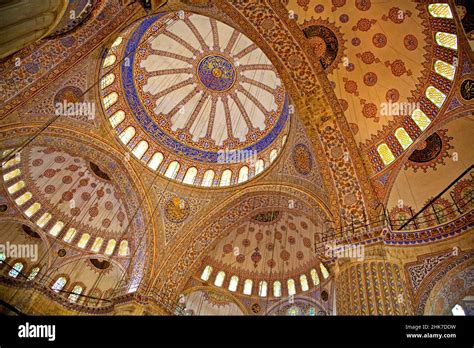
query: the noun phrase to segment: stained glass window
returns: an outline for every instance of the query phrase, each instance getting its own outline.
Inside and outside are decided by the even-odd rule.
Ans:
[[[457,304],[452,308],[451,312],[453,316],[464,316],[466,315],[464,310],[462,306],[458,304]]]
[[[138,159],[141,159],[147,150],[149,146],[147,142],[143,140],[136,145],[132,152]]]
[[[40,227],[42,228],[43,227],[49,222],[52,217],[52,215],[51,214],[46,212],[37,220],[36,224]]]
[[[119,246],[119,250],[118,254],[121,256],[128,256],[129,254],[129,250],[128,241],[126,240],[122,240]]]
[[[204,269],[201,275],[201,279],[205,281],[207,281],[212,273],[213,267],[209,265],[207,265]]]
[[[30,206],[25,212],[25,214],[29,217],[33,216],[41,207],[41,204],[37,202],[36,202]]]
[[[60,233],[64,226],[64,222],[60,221],[57,221],[54,225],[50,230],[49,233],[54,236],[56,236]]]
[[[73,228],[69,228],[64,237],[63,240],[69,243],[72,242],[72,241],[75,236],[77,231]]]
[[[280,281],[275,281],[273,284],[273,293],[274,297],[281,297],[281,285]]]
[[[433,209],[435,213],[435,216],[433,216],[433,219],[437,219],[440,223],[444,223],[448,221],[448,216],[445,214],[446,210],[445,206],[440,204],[434,203],[432,206]]]
[[[455,72],[455,67],[452,65],[440,60],[437,60],[434,65],[435,72],[442,76],[452,81],[454,80]]]
[[[395,132],[395,136],[399,142],[403,149],[405,149],[409,147],[413,142],[413,141],[409,135],[404,128],[398,128]]]
[[[220,287],[221,287],[225,279],[225,272],[223,271],[219,271],[215,279],[214,285]]]
[[[255,170],[255,175],[257,175],[263,171],[264,169],[264,161],[261,159],[260,159],[256,161]]]
[[[428,99],[439,108],[442,106],[446,98],[446,95],[433,86],[429,86],[426,90],[425,94]]]
[[[315,286],[319,285],[320,282],[318,273],[317,273],[316,269],[311,269],[310,273],[311,275],[312,280],[314,285]]]
[[[0,251],[0,265],[6,258],[5,253],[2,249],[2,251]]]
[[[110,239],[107,244],[105,251],[105,254],[108,255],[112,255],[115,249],[116,245],[116,241],[114,239]]]
[[[136,131],[134,127],[130,126],[126,128],[119,136],[120,139],[124,145],[127,145],[130,141],[135,135]]]
[[[457,50],[457,36],[454,34],[447,33],[443,32],[437,32],[435,36],[436,41],[438,45],[455,50]]]
[[[101,79],[101,89],[103,89],[107,87],[113,83],[115,79],[115,76],[112,72]]]
[[[3,170],[4,169],[6,169],[19,163],[20,163],[21,159],[21,157],[20,153],[17,153],[16,155],[9,160],[5,162],[2,163]],[[9,156],[12,150],[10,151],[4,151],[3,154],[4,157]]]
[[[9,193],[12,194],[20,190],[25,187],[25,183],[24,181],[20,181],[9,187],[8,188]]]
[[[232,171],[228,169],[227,169],[223,171],[222,176],[221,174],[220,186],[226,186],[230,185],[231,180],[232,176]]]
[[[15,198],[15,203],[20,206],[27,202],[28,201],[32,198],[32,193],[30,192],[25,192],[25,193],[21,195],[21,196],[16,199]]]
[[[116,60],[116,56],[113,54],[109,54],[104,60],[103,64],[103,68],[107,68],[108,67],[115,63]]]
[[[151,160],[149,161],[148,166],[149,167],[154,170],[157,170],[163,160],[164,157],[162,153],[158,152],[153,155]]]
[[[235,292],[237,289],[238,284],[239,280],[238,276],[234,275],[235,276],[232,276],[230,280],[228,289],[233,292]]]
[[[292,316],[296,316],[300,315],[301,312],[300,311],[299,307],[295,305],[296,306],[291,306],[291,307],[287,309],[287,315]]]
[[[468,186],[461,190],[461,200],[460,204],[464,207],[466,206],[474,208],[474,198],[473,200],[474,194],[474,188]]]
[[[67,281],[65,277],[59,277],[55,282],[52,287],[52,289],[53,291],[58,292],[62,290],[66,284]]]
[[[119,110],[110,117],[109,120],[113,128],[115,128],[125,119],[125,115],[124,111],[120,110]]]
[[[271,163],[276,159],[278,152],[276,149],[273,149],[270,153],[270,161]]]
[[[267,295],[267,282],[262,280],[262,281],[259,282],[259,296],[262,297],[266,297]]]
[[[309,290],[309,287],[306,275],[302,274],[304,275],[300,275],[300,283],[302,291],[306,291]]]
[[[414,110],[411,116],[412,119],[423,132],[427,127],[428,127],[431,122],[431,120],[427,117],[425,113],[419,109],[415,109],[417,110]]]
[[[449,18],[449,19],[453,18],[453,17],[449,4],[445,3],[435,3],[437,4],[432,4],[428,5],[428,9],[430,14],[434,17],[439,18]]]
[[[103,99],[104,108],[107,109],[115,103],[116,103],[118,99],[118,94],[115,92],[113,92],[111,93],[105,97]]]
[[[180,166],[178,162],[176,161],[174,161],[169,164],[167,169],[164,175],[169,178],[174,179],[176,176],[179,170]]]
[[[200,185],[208,187],[212,186],[213,181],[214,177],[215,174],[213,170],[207,170],[204,174],[202,182],[202,184]]]
[[[252,290],[253,282],[251,279],[247,279],[246,281],[245,279],[243,293],[246,295],[250,295],[252,294]]]
[[[402,211],[397,214],[395,220],[391,220],[394,221],[396,224],[397,222],[399,226],[402,226],[410,217],[407,213]]]
[[[113,48],[118,46],[122,43],[123,39],[120,35],[119,38],[118,36],[112,44],[111,47]]]
[[[103,243],[103,238],[99,237],[97,237],[94,242],[91,248],[91,251],[94,252],[99,252],[100,249]]]
[[[393,154],[389,148],[387,144],[383,143],[377,147],[377,151],[379,154],[384,164],[387,165],[394,161],[395,159],[394,155]]]
[[[183,183],[193,185],[198,171],[197,170],[195,167],[190,167],[186,172],[185,177],[184,175]]]
[[[30,281],[34,280],[38,273],[39,273],[40,269],[39,267],[34,267],[31,271],[29,275],[27,280]]]
[[[296,293],[296,289],[294,280],[290,278],[291,279],[288,279],[287,283],[288,289],[288,293],[290,296],[295,294]]]
[[[16,169],[8,173],[3,176],[4,180],[4,181],[8,181],[20,175],[21,173],[20,169]]]
[[[86,233],[84,233],[81,237],[77,245],[81,248],[85,248],[90,238],[90,235]]]
[[[238,183],[241,183],[248,180],[248,178],[249,168],[247,166],[243,166],[240,170],[239,172]]]
[[[310,307],[309,310],[308,315],[311,316],[315,316],[316,314],[316,309],[314,307]]]
[[[16,262],[18,263],[15,263],[11,270],[10,269],[9,273],[8,273],[10,277],[16,278],[23,268],[25,266],[20,262]]]
[[[77,300],[80,294],[82,293],[83,289],[80,285],[75,285],[73,289],[71,294],[69,295],[68,300],[73,303],[75,303]]]
[[[329,277],[329,273],[327,269],[323,263],[320,263],[320,269],[324,279],[327,279]]]

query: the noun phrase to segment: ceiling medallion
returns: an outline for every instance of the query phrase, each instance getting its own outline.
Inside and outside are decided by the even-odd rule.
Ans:
[[[437,166],[445,164],[444,159],[450,157],[449,151],[454,147],[449,143],[453,138],[447,135],[447,129],[439,129],[438,131],[428,136],[425,140],[420,142],[418,146],[411,154],[408,158],[408,160],[405,164],[405,169],[412,168],[415,173],[420,168],[424,173],[430,168],[436,170]]]
[[[461,83],[460,90],[461,95],[465,100],[470,101],[473,97],[474,99],[474,80],[472,79],[466,79]]]
[[[233,64],[229,60],[222,56],[218,55],[208,55],[201,60],[197,68],[197,74],[201,83],[209,90],[217,92],[224,92],[230,89],[234,84],[236,77],[236,73]]]
[[[341,62],[344,49],[344,40],[338,27],[327,21],[319,19],[319,20],[311,19],[313,20],[307,21],[303,24],[303,32],[307,38],[313,54],[319,59],[324,70],[329,73]]]
[[[175,223],[179,223],[184,221],[189,215],[190,211],[190,207],[188,203],[183,199],[176,197],[172,197],[174,198],[169,199],[165,206],[165,215],[168,220]]]
[[[251,308],[252,312],[256,314],[260,312],[261,310],[261,306],[257,303],[253,303],[255,304],[252,304]]]

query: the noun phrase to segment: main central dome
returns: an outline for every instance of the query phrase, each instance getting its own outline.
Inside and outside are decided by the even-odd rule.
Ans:
[[[137,157],[162,174],[185,183],[209,186],[225,186],[245,181],[263,171],[276,157],[284,143],[288,129],[288,102],[285,90],[275,68],[258,46],[242,33],[231,27],[214,19],[181,11],[152,16],[132,25],[119,36],[111,46],[102,64],[101,92],[104,109],[123,144]],[[193,172],[192,179],[186,178],[189,168]],[[206,172],[213,178],[206,181]],[[174,166],[174,170],[168,170],[170,165]]]

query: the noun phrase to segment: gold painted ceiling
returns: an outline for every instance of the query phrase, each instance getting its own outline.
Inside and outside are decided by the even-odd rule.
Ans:
[[[462,239],[462,257],[468,257],[469,239],[463,239],[472,224],[472,204],[456,205],[472,196],[472,178],[468,172],[433,204],[430,223],[418,225],[415,219],[402,231],[401,226],[472,165],[473,56],[458,13],[452,5],[410,1],[386,2],[355,0],[168,1],[165,7],[145,11],[138,3],[98,0],[77,23],[62,22],[60,31],[0,61],[0,149],[3,155],[0,201],[0,239],[33,240],[43,255],[38,264],[7,258],[28,274],[37,269],[43,294],[73,313],[114,313],[118,305],[141,295],[151,313],[172,313],[181,297],[189,312],[205,314],[330,313],[337,299],[341,313],[395,314],[364,302],[364,308],[351,308],[355,261],[348,257],[343,262],[323,251],[328,242],[365,247],[372,264],[361,266],[365,271],[391,263],[391,276],[399,277],[398,291],[414,292],[415,277],[403,280],[406,263],[422,263],[420,253],[441,252],[441,244],[451,247],[455,238]],[[92,296],[96,301],[58,295],[53,285]],[[58,105],[87,105],[86,112],[58,112]],[[413,299],[420,309],[428,296],[417,292]],[[0,278],[10,285],[20,280],[7,273]],[[393,312],[409,314],[408,305],[392,307]],[[250,151],[239,158],[230,158],[234,151]],[[55,310],[45,305],[37,313]],[[287,302],[295,294],[296,304]]]

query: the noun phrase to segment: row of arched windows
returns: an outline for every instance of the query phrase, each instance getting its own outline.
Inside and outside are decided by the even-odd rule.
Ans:
[[[75,284],[71,292],[68,297],[68,300],[73,303],[77,302],[77,301],[79,297],[83,291],[84,290],[82,286],[78,284]],[[56,292],[60,292],[66,286],[67,282],[66,278],[64,277],[59,277],[53,284],[51,288],[52,290]]]
[[[236,184],[246,182],[250,177],[250,170],[249,166],[244,165],[239,170],[235,177],[231,169],[226,169],[221,173],[220,178],[216,178],[216,174],[211,168],[203,173],[200,184],[197,184],[198,169],[194,166],[187,169],[182,180],[183,183],[191,185],[198,185],[206,187],[217,186],[224,187],[233,184],[232,179],[234,178]],[[132,149],[132,153],[137,159],[142,160],[149,147],[148,141],[140,140]],[[179,161],[171,161],[164,170],[164,176],[172,179],[176,179],[181,167]],[[136,130],[133,126],[129,126],[118,134],[119,138],[126,147],[136,135]],[[147,166],[153,170],[158,170],[164,159],[164,155],[160,152],[155,152],[147,162]],[[122,110],[117,110],[109,119],[112,127],[115,128],[125,120],[125,112]],[[118,97],[115,91],[103,98],[103,104],[106,109],[115,103]],[[255,162],[254,169],[254,175],[260,174],[265,168],[265,163],[263,159],[259,159]],[[278,157],[278,149],[274,148],[269,155],[269,165]],[[282,147],[286,140],[286,135],[282,140]]]
[[[108,68],[110,67],[116,62],[117,58],[115,54],[113,53],[109,53],[105,58],[102,64],[102,68]],[[115,40],[112,44],[111,47],[111,52],[115,52],[118,46],[120,46],[123,41],[123,38],[119,36]],[[104,81],[104,79],[103,78],[101,82],[101,86],[103,89],[102,85],[102,81]],[[113,80],[108,84],[109,86],[113,81]]]
[[[440,60],[436,60],[434,64],[434,69],[437,74],[453,82],[455,76],[456,66]],[[445,3],[428,4],[428,10],[431,15],[436,18],[443,18],[452,19],[453,17],[449,4]],[[435,40],[438,45],[453,50],[457,50],[457,38],[456,34],[441,32],[435,33]],[[439,110],[448,96],[434,86],[428,86],[425,92],[426,98],[432,102]],[[417,109],[412,112],[411,118],[422,132],[427,128],[431,121],[422,110]],[[382,143],[377,147],[377,151],[384,165],[388,165],[394,161],[395,157],[387,143]],[[413,142],[413,140],[404,127],[397,128],[394,134],[403,150],[407,149]]]
[[[10,182],[21,174],[20,168],[12,170],[13,166],[19,164],[22,156],[18,154],[13,158],[1,164],[4,172],[3,179],[7,186],[8,192],[13,195],[25,187],[25,182],[22,180],[12,183]],[[38,227],[45,228],[53,217],[51,213],[45,212],[39,216],[36,216],[42,206],[39,202],[35,202],[23,210],[25,215],[34,221]],[[20,207],[24,206],[28,202],[32,200],[33,196],[28,190],[15,199],[15,203]],[[61,221],[56,221],[53,226],[49,229],[49,234],[56,237],[64,230],[65,223]],[[121,240],[118,250],[118,256],[129,256],[129,246],[127,240]],[[71,244],[78,234],[76,229],[70,227],[64,235],[63,240]],[[107,243],[103,253],[107,255],[112,255],[116,248],[117,241],[111,238]],[[104,244],[104,239],[97,236],[91,246],[91,251],[95,252],[99,252]],[[84,249],[89,243],[91,236],[87,233],[83,233],[78,241],[77,246]],[[7,157],[11,150],[6,150],[3,155]]]
[[[88,304],[97,305],[101,299],[107,299],[111,297],[113,289],[106,290],[103,297],[102,293],[99,289],[95,289],[90,291],[88,295],[91,298],[84,298],[84,304]],[[68,301],[72,303],[77,303],[80,296],[84,294],[85,290],[83,285],[79,283],[74,283],[67,297]],[[52,283],[51,288],[54,292],[58,293],[64,290],[68,282],[67,278],[64,276],[60,276]]]
[[[81,285],[77,284],[75,284],[71,292],[68,296],[68,300],[73,303],[76,303],[79,297],[82,293],[84,289]],[[56,280],[51,287],[52,290],[57,293],[63,290],[67,283],[67,279],[63,276],[60,277],[56,279]]]
[[[26,265],[22,262],[18,261],[13,264],[13,265],[10,270],[9,269],[8,275],[13,278],[17,278],[19,274],[21,274],[24,269]],[[27,277],[27,281],[30,281],[34,280],[40,271],[40,267],[38,266],[34,266],[30,271]],[[1,252],[0,253],[0,264],[3,263],[6,259],[6,257],[3,251]]]
[[[257,295],[261,297],[268,297],[268,282],[262,279],[258,284]],[[252,295],[254,283],[253,279],[246,279],[243,284],[243,295]],[[228,286],[228,290],[232,292],[236,292],[239,284],[239,277],[236,275],[231,275]],[[273,293],[272,291],[273,297],[282,297],[282,282],[277,280],[273,282],[272,287]],[[299,283],[302,291],[308,291],[310,287],[306,273],[299,276]],[[214,280],[214,285],[218,287],[222,287],[226,277],[226,273],[223,271],[219,271]],[[286,281],[287,291],[289,296],[296,294],[296,284],[294,279],[291,278]],[[208,281],[213,271],[213,266],[207,265],[204,269],[201,275],[201,279],[204,281]],[[313,268],[310,272],[312,286],[316,286],[320,284],[319,276],[317,270]],[[325,280],[329,277],[329,273],[326,267],[320,262],[320,270]]]
[[[16,279],[24,270],[26,266],[22,261],[16,261],[8,272],[8,276]],[[68,296],[68,300],[73,303],[76,303],[79,297],[83,293],[84,287],[76,283]],[[57,293],[64,289],[67,283],[66,277],[60,276],[51,284],[51,289]],[[37,276],[41,270],[40,266],[35,266],[29,271],[26,281],[33,281]],[[97,289],[89,294],[93,297],[100,298],[101,292]],[[4,252],[0,252],[0,265],[6,258]],[[99,302],[95,298],[93,302]],[[107,292],[111,293],[111,289]]]

